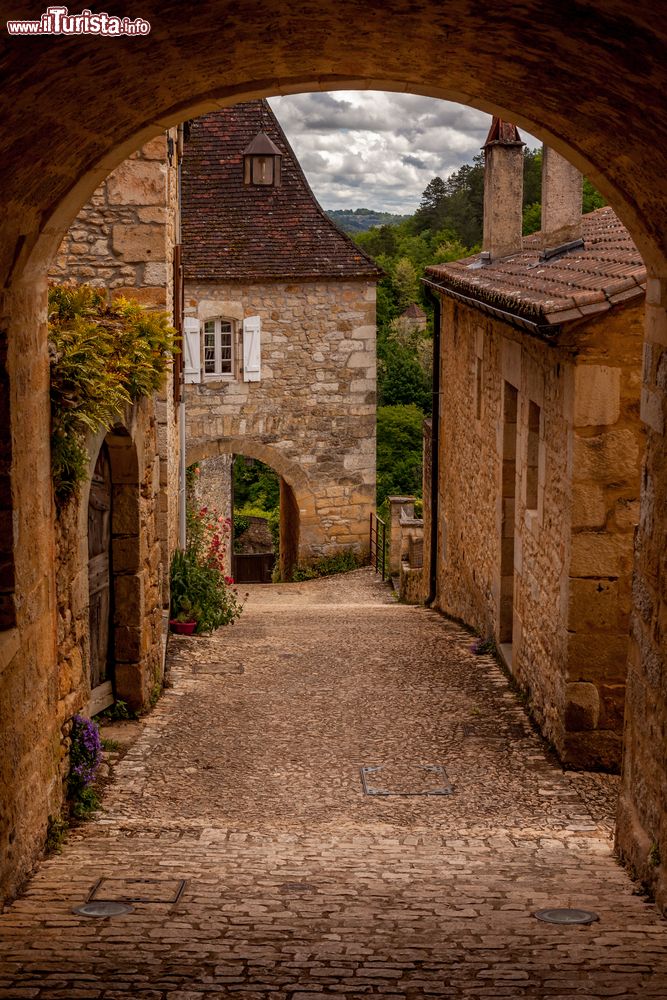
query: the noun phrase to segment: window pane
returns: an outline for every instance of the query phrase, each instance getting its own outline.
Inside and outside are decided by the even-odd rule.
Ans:
[[[207,325],[214,326],[213,323],[205,324],[204,347],[204,369],[205,373],[215,373],[215,334],[206,330]]]
[[[220,336],[221,364],[221,372],[227,374],[232,374],[232,343],[231,324],[222,323],[223,331],[226,326],[229,332],[222,332]]]
[[[215,321],[206,321],[204,324],[204,329],[205,333],[213,333],[215,328]]]

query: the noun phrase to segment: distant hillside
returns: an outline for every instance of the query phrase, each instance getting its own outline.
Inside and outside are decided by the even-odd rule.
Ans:
[[[374,227],[388,224],[393,225],[400,223],[411,217],[407,215],[401,215],[361,208],[354,210],[329,210],[326,214],[341,228],[350,234],[369,230]]]

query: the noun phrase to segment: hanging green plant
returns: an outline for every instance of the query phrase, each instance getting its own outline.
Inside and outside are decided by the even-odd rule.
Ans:
[[[159,389],[163,383],[168,361],[176,350],[175,333],[164,313],[147,311],[136,302],[119,298],[108,304],[105,291],[85,285],[66,285],[50,287],[48,321],[51,370],[51,441],[52,473],[56,503],[60,509],[75,495],[88,472],[89,459],[85,446],[86,433],[110,427],[124,406]]]

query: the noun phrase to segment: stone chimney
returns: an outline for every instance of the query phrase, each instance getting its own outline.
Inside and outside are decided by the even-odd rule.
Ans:
[[[582,238],[583,227],[582,220],[582,201],[583,179],[580,171],[554,150],[543,145],[541,229],[544,247],[554,248]]]
[[[489,253],[491,260],[522,251],[523,177],[523,143],[515,125],[494,117],[484,148],[485,157],[484,196],[483,252]]]

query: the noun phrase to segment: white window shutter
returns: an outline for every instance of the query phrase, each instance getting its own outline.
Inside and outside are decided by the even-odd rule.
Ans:
[[[244,382],[260,381],[261,343],[261,321],[259,316],[251,316],[244,319],[243,324],[244,362]]]
[[[194,317],[184,317],[183,324],[184,373],[185,384],[201,383],[200,324],[198,318]]]

